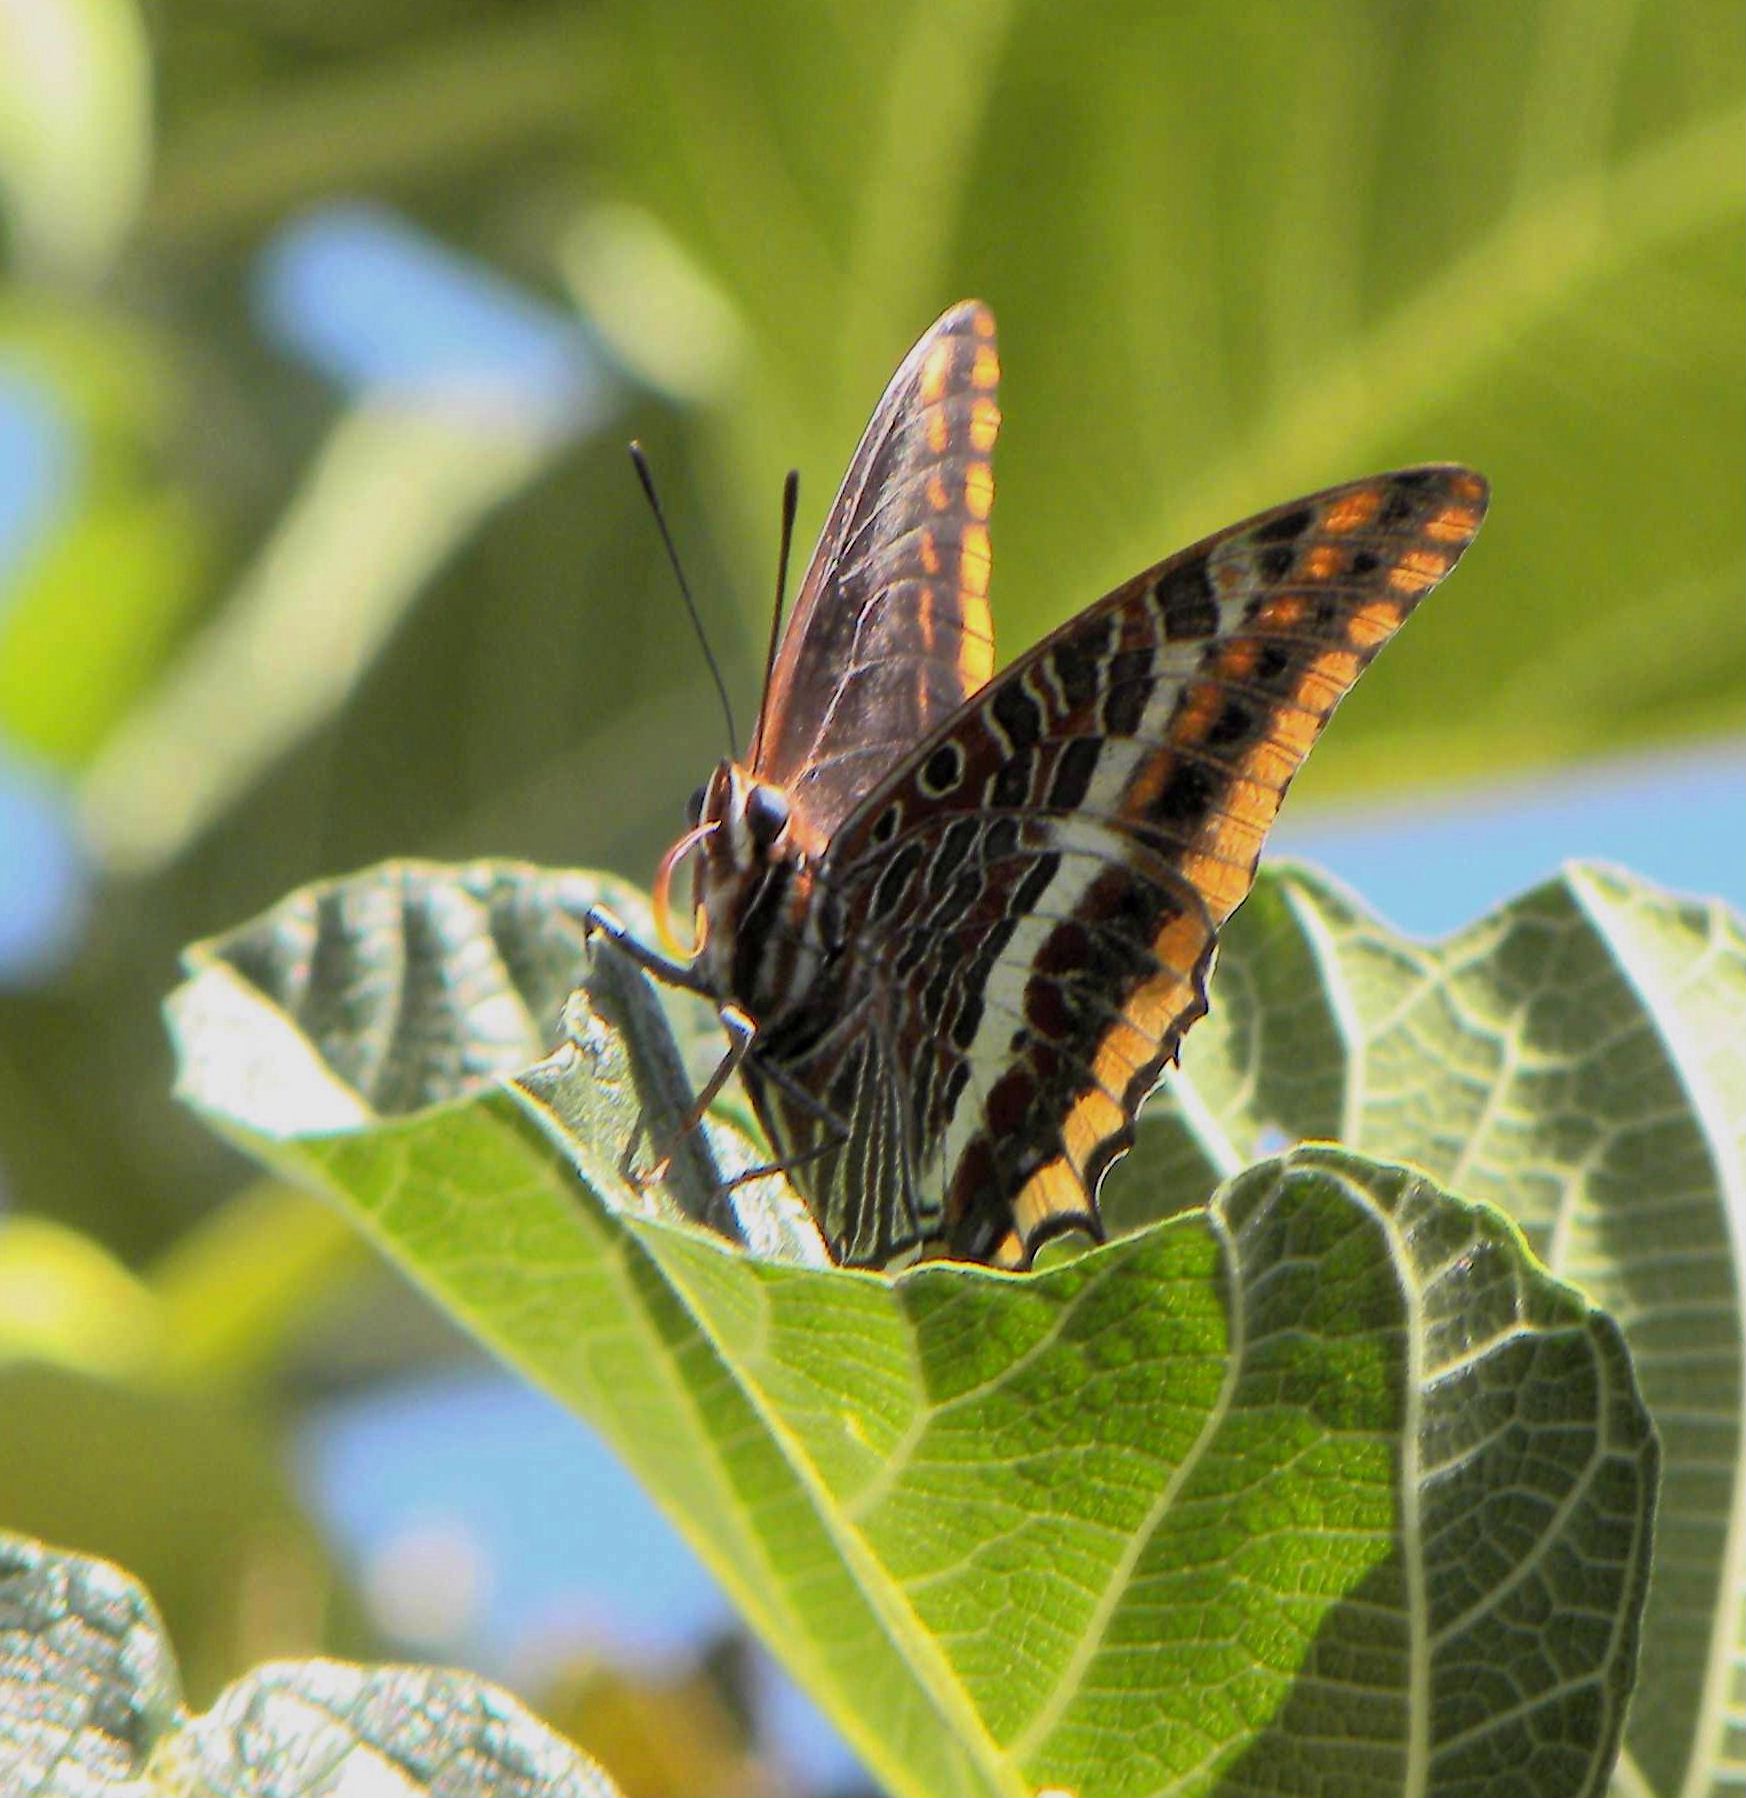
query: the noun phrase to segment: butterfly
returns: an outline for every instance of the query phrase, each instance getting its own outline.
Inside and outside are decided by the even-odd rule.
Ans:
[[[1460,465],[1414,467],[1338,486],[1263,513],[1138,573],[996,674],[988,592],[999,365],[992,312],[970,300],[945,312],[906,356],[874,412],[829,515],[777,650],[746,759],[721,761],[693,800],[691,826],[661,865],[658,914],[675,865],[693,854],[696,942],[689,957],[661,955],[604,922],[645,969],[715,1004],[731,1045],[690,1116],[694,1124],[737,1069],[775,1153],[841,1264],[885,1268],[926,1254],[1025,1269],[1042,1242],[1071,1229],[1102,1239],[1096,1193],[1107,1170],[1133,1143],[1136,1114],[1200,1016],[1220,929],[1249,891],[1264,838],[1294,772],[1363,668],[1471,543],[1487,507],[1487,483]]]

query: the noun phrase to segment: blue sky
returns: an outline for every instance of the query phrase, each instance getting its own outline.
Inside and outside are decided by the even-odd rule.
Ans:
[[[1456,795],[1344,812],[1324,811],[1300,822],[1286,814],[1271,840],[1275,852],[1305,857],[1329,869],[1398,927],[1416,936],[1437,937],[1455,930],[1551,874],[1566,857],[1620,864],[1680,893],[1720,894],[1741,907],[1746,899],[1746,740],[1698,749],[1666,751],[1505,783]]]
[[[54,780],[16,755],[9,755],[0,736],[0,869],[0,985],[10,979],[25,981],[61,960],[76,944],[82,918],[82,877],[67,825],[65,797]],[[0,364],[0,609],[5,606],[9,574],[25,562],[46,537],[77,474],[77,441],[51,390],[23,372]]]

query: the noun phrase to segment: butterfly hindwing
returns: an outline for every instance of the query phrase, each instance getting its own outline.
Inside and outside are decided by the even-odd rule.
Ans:
[[[989,677],[993,667],[988,520],[993,497],[991,456],[998,430],[998,363],[993,316],[985,306],[970,300],[944,314],[906,357],[874,413],[831,510],[782,641],[762,711],[756,775],[787,790],[802,836],[821,848],[853,805]]]
[[[1140,574],[1033,648],[946,721],[843,823],[820,868],[820,885],[844,911],[843,931],[874,964],[872,1017],[859,1052],[859,1078],[882,1087],[857,1101],[893,1158],[901,1191],[869,1246],[872,1260],[911,1239],[940,1237],[955,1255],[1021,1267],[1045,1237],[1072,1225],[1096,1229],[1095,1190],[1108,1166],[1132,1144],[1134,1115],[1199,1014],[1218,930],[1249,890],[1265,833],[1298,766],[1357,675],[1471,542],[1486,508],[1486,484],[1466,468],[1433,466],[1351,483],[1261,515]],[[810,1185],[828,1237],[848,1216],[848,1189],[867,1163],[838,1153],[818,1158]],[[801,1114],[789,1132],[811,1134]]]

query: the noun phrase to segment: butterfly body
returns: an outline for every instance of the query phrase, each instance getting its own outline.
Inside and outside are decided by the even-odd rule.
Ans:
[[[1132,1144],[1134,1116],[1200,1014],[1219,929],[1248,891],[1265,834],[1294,771],[1356,675],[1471,541],[1487,503],[1484,481],[1464,467],[1409,469],[1336,488],[1260,515],[1133,577],[995,676],[987,597],[997,363],[991,314],[969,301],[939,319],[897,371],[857,451],[786,629],[746,761],[722,763],[701,793],[692,835],[701,944],[690,966],[645,963],[714,1000],[732,1030],[737,1064],[774,1149],[840,1262],[883,1267],[925,1252],[1022,1268],[1046,1238],[1071,1227],[1099,1233],[1095,1193],[1108,1166]]]
[[[766,1028],[774,1028],[790,1000],[806,992],[816,977],[823,945],[822,919],[813,902],[814,876],[810,860],[791,829],[784,791],[756,780],[741,764],[724,760],[704,790],[699,821],[704,830],[696,857],[694,900],[698,913],[707,920],[695,962],[705,988],[721,1000],[732,1000]],[[756,801],[769,795],[778,809],[760,813]]]

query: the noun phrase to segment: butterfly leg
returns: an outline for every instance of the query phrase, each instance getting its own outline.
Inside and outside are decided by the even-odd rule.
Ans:
[[[591,935],[596,932],[608,938],[614,946],[652,977],[664,984],[707,997],[711,995],[695,965],[670,959],[650,949],[637,938],[617,915],[604,906],[590,905],[584,917],[584,933]]]
[[[698,1126],[746,1057],[758,1033],[755,1021],[738,1006],[717,1004],[718,1014],[730,1040],[728,1049],[649,1171],[636,1179],[639,1185],[654,1186],[664,1179],[678,1144]],[[599,931],[643,971],[663,983],[708,998],[714,999],[692,965],[671,960],[645,946],[613,912],[602,906],[591,906],[585,916],[586,931]],[[768,1074],[798,1101],[818,1116],[826,1133],[823,1140],[792,1158],[746,1170],[723,1182],[728,1189],[765,1177],[786,1173],[817,1158],[848,1139],[849,1125],[799,1085],[772,1067]]]
[[[729,1038],[729,1047],[682,1118],[666,1151],[658,1157],[645,1179],[649,1185],[664,1180],[677,1144],[698,1127],[727,1082],[738,1070],[757,1035],[756,1023],[737,1006],[727,1004],[719,1007],[719,1018]]]
[[[726,1179],[724,1185],[729,1189],[764,1178],[775,1176],[787,1177],[796,1169],[810,1164],[845,1143],[849,1136],[849,1126],[834,1113],[820,1107],[819,1112],[825,1133],[820,1141],[781,1160],[745,1170]]]
[[[657,1185],[665,1178],[678,1145],[699,1125],[704,1115],[742,1060],[756,1032],[750,1018],[735,1008],[721,1008],[722,1021],[730,1036],[730,1048],[674,1131],[666,1147],[648,1172],[638,1175],[627,1165],[623,1170],[627,1179],[640,1188]],[[713,998],[693,965],[666,958],[643,944],[614,912],[603,906],[591,905],[583,917],[586,935],[598,933],[640,970],[661,983],[706,998]]]
[[[749,1169],[731,1177],[725,1183],[729,1189],[755,1180],[776,1175],[787,1176],[796,1168],[807,1165],[847,1142],[851,1127],[840,1115],[773,1064],[762,1069],[766,1078],[782,1088],[800,1106],[818,1118],[824,1132],[821,1140],[780,1160]]]
[[[730,1004],[719,1007],[720,1020],[729,1038],[729,1047],[678,1126],[667,1149],[641,1179],[648,1186],[664,1180],[674,1151],[688,1133],[699,1127],[722,1089],[738,1070],[758,1034],[755,1022],[741,1009]],[[848,1125],[798,1088],[793,1089],[818,1113],[828,1133],[826,1139],[788,1160],[747,1169],[722,1181],[725,1191],[773,1175],[785,1175],[795,1167],[814,1160],[848,1138]]]

